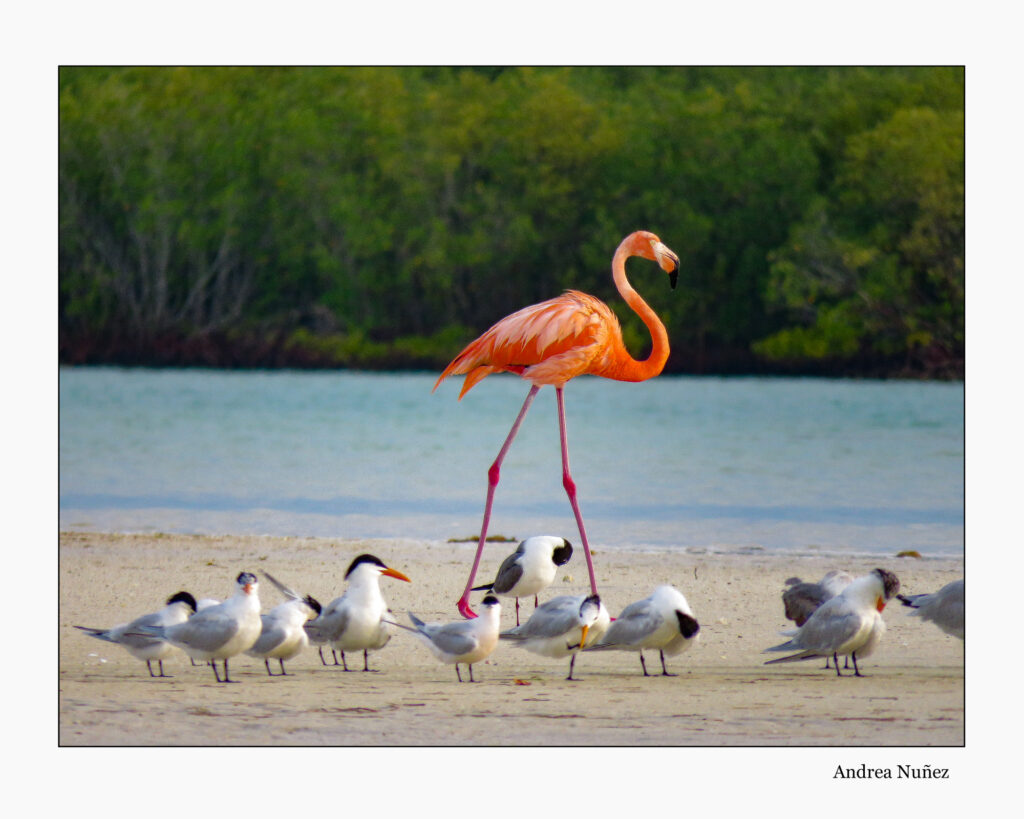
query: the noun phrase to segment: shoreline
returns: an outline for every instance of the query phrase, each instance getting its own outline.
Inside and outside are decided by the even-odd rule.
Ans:
[[[898,574],[904,593],[929,593],[963,574],[963,558],[786,556],[775,553],[703,554],[601,549],[594,555],[600,591],[612,616],[662,583],[672,583],[684,593],[702,629],[692,650],[667,660],[674,677],[642,677],[636,652],[600,652],[582,655],[575,665],[579,682],[564,681],[568,663],[534,655],[504,644],[473,670],[480,683],[458,685],[453,667],[437,662],[418,641],[402,633],[369,659],[375,673],[346,672],[323,666],[312,647],[287,664],[289,678],[267,677],[262,661],[242,655],[230,663],[242,685],[218,686],[207,667],[193,667],[180,652],[164,663],[172,679],[150,679],[144,665],[119,647],[91,639],[72,626],[109,627],[158,608],[169,594],[185,588],[198,597],[228,595],[238,571],[269,571],[288,585],[326,603],[343,592],[345,571],[354,555],[369,551],[412,578],[411,585],[384,580],[381,590],[400,619],[410,610],[427,621],[456,620],[455,603],[473,552],[473,544],[398,540],[61,532],[59,538],[59,742],[61,746],[495,746],[896,746],[961,747],[964,743],[964,644],[891,603],[884,612],[888,630],[877,651],[860,664],[865,678],[837,678],[814,661],[765,667],[763,649],[780,641],[778,632],[792,626],[783,616],[781,590],[790,575],[817,581],[831,567],[862,574],[878,565]],[[587,577],[582,554],[576,553],[541,599],[585,590]],[[493,572],[515,544],[489,543],[477,577]],[[265,581],[259,589],[264,612],[282,599]],[[503,629],[515,624],[510,604],[502,614]]]

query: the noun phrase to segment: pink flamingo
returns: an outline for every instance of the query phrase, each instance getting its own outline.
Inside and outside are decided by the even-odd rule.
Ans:
[[[456,607],[465,618],[475,617],[468,600],[486,539],[494,494],[500,475],[500,467],[538,390],[546,384],[556,388],[564,486],[577,522],[586,559],[592,594],[598,594],[591,552],[577,499],[576,486],[570,474],[563,392],[564,385],[575,376],[590,374],[622,381],[639,382],[660,375],[669,354],[668,332],[656,314],[631,286],[626,277],[625,260],[634,255],[655,261],[670,275],[670,286],[675,287],[680,259],[651,232],[636,231],[625,238],[615,252],[612,263],[613,280],[620,295],[641,318],[652,335],[652,351],[645,361],[634,360],[624,346],[619,322],[610,308],[599,299],[578,291],[567,290],[563,295],[522,309],[502,319],[469,345],[446,367],[433,387],[434,391],[449,374],[466,374],[459,400],[479,381],[495,372],[513,372],[533,383],[520,411],[488,474],[488,489],[479,542],[466,587]]]

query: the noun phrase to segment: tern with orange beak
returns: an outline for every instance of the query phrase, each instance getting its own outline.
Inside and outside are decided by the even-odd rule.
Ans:
[[[343,670],[348,671],[344,651],[362,651],[364,655],[364,671],[371,671],[368,665],[368,652],[382,649],[392,637],[387,620],[388,606],[381,591],[379,582],[381,575],[407,582],[412,582],[403,573],[389,567],[377,557],[363,553],[353,560],[345,575],[348,585],[345,593],[328,604],[316,619],[306,623],[305,629],[312,643],[329,644],[332,649],[341,653]]]
[[[236,578],[236,593],[223,603],[203,609],[184,622],[170,626],[141,626],[133,631],[145,635],[158,637],[183,650],[194,660],[209,661],[213,669],[217,682],[231,683],[228,668],[228,659],[249,650],[259,637],[262,629],[257,577],[250,572],[241,572]],[[216,660],[222,660],[224,664],[224,678],[219,677]]]
[[[849,656],[854,665],[855,676],[864,676],[859,670],[857,659],[866,657],[874,651],[885,632],[885,623],[880,614],[887,602],[899,592],[900,582],[893,572],[877,568],[869,574],[856,579],[835,596],[816,609],[788,642],[764,650],[768,652],[796,651],[792,655],[765,662],[769,664],[799,661],[819,657],[833,657],[837,676],[843,676],[838,665],[838,655]]]
[[[608,628],[611,622],[609,614],[600,599],[599,595],[560,595],[537,607],[527,622],[499,635],[500,639],[511,641],[530,652],[549,657],[560,658],[572,655],[567,680],[574,681],[573,670],[577,653],[588,645],[599,640]]]

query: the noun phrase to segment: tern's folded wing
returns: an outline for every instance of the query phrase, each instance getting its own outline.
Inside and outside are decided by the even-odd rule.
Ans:
[[[572,629],[580,626],[579,616],[580,612],[581,598],[573,596],[559,596],[545,603],[536,609],[527,622],[515,630],[519,636],[526,638],[531,637],[549,638],[564,635]]]
[[[869,628],[871,624],[868,618],[857,612],[847,612],[826,617],[812,616],[803,626],[793,641],[805,649],[830,653],[834,652],[856,637],[863,629]]]
[[[460,656],[476,650],[479,644],[479,639],[474,632],[462,627],[473,625],[468,623],[450,623],[426,633],[437,648],[452,656]]]
[[[172,640],[182,642],[190,647],[205,651],[214,651],[229,642],[241,628],[238,619],[222,614],[217,614],[200,619],[198,615],[176,626],[168,627],[165,633]]]
[[[662,616],[648,599],[631,604],[625,608],[618,619],[613,622],[600,641],[594,648],[620,646],[626,647],[639,645],[665,623]]]
[[[266,615],[262,615],[262,631],[256,642],[247,653],[254,655],[262,654],[271,651],[281,645],[287,638],[289,633],[284,623],[269,619]]]

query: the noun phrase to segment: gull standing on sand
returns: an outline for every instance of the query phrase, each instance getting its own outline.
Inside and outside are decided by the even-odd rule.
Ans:
[[[910,616],[918,616],[924,620],[932,622],[947,634],[965,641],[965,581],[961,579],[947,584],[936,593],[917,595],[897,595],[903,604],[914,609]]]
[[[410,611],[408,615],[416,628],[411,628],[398,623],[392,624],[416,634],[440,661],[455,665],[459,682],[463,682],[458,666],[461,662],[469,667],[470,682],[474,682],[472,664],[481,661],[490,655],[498,643],[500,626],[500,601],[491,594],[481,600],[481,615],[473,619],[439,624],[426,624]]]
[[[538,602],[536,595],[552,583],[558,567],[567,564],[574,549],[566,538],[551,536],[533,536],[521,542],[515,552],[504,559],[493,582],[475,587],[471,591],[490,591],[499,596],[516,597],[516,624],[519,625],[519,597],[535,596],[535,609]]]
[[[345,651],[364,651],[364,671],[368,671],[368,651],[382,649],[390,639],[391,635],[386,618],[388,607],[380,588],[379,580],[382,575],[411,583],[406,575],[385,565],[378,557],[363,553],[353,560],[345,575],[348,585],[345,593],[328,604],[316,619],[306,623],[305,630],[313,643],[330,643],[332,650],[341,651],[343,671],[349,671],[345,658]]]
[[[662,676],[677,676],[666,671],[665,654],[675,655],[689,649],[698,638],[700,628],[683,594],[671,585],[663,585],[656,588],[650,596],[627,606],[611,624],[601,640],[586,650],[617,650],[638,651],[644,676],[654,676],[647,672],[643,654],[643,649],[658,649],[663,670]]]
[[[319,615],[322,607],[312,596],[303,597],[282,584],[267,572],[263,572],[266,578],[284,594],[287,600],[261,616],[262,629],[259,638],[246,653],[250,656],[263,659],[269,676],[287,676],[283,661],[293,659],[310,643],[304,627],[305,623]],[[280,674],[275,675],[270,670],[269,659],[277,659],[280,666]]]
[[[527,622],[499,635],[499,639],[513,641],[522,648],[543,656],[561,658],[572,655],[567,680],[576,680],[572,675],[577,653],[588,645],[587,641],[597,642],[607,630],[611,622],[609,614],[600,599],[599,595],[560,595],[537,607]]]
[[[223,603],[205,608],[181,624],[166,626],[141,626],[136,630],[142,634],[159,637],[182,649],[193,659],[210,662],[217,682],[231,683],[228,668],[228,659],[248,650],[257,641],[262,629],[257,577],[250,572],[241,572],[236,579],[236,593]],[[222,660],[224,664],[224,678],[219,677],[216,660]]]
[[[106,630],[79,626],[75,627],[98,639],[123,646],[132,656],[147,663],[147,668],[151,677],[172,677],[164,673],[161,661],[175,650],[172,645],[160,638],[131,633],[140,626],[167,626],[185,622],[196,610],[196,601],[190,593],[181,591],[168,598],[163,608],[159,611],[141,616],[132,621]],[[158,660],[160,674],[154,674],[151,666],[151,660]]]
[[[899,592],[900,582],[893,572],[876,568],[870,573],[855,580],[836,596],[821,605],[786,643],[768,648],[765,652],[795,651],[799,653],[765,662],[772,664],[832,656],[837,676],[843,676],[839,668],[837,654],[848,655],[853,661],[856,676],[864,676],[859,671],[857,660],[871,654],[884,634],[886,626],[880,614],[887,602]]]

